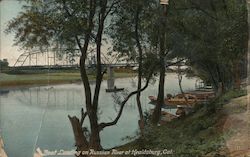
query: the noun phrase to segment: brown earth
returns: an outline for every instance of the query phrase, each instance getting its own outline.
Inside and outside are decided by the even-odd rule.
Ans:
[[[224,107],[222,112],[226,115],[225,116],[222,120],[225,124],[221,128],[223,132],[228,133],[228,135],[225,139],[225,148],[227,152],[226,156],[235,157],[250,157],[250,104],[248,103],[250,99],[250,94],[247,94],[249,95],[237,98],[236,98],[232,100],[227,104]]]

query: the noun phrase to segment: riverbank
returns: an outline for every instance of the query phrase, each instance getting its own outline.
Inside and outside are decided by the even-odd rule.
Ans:
[[[174,156],[198,156],[213,157],[222,155],[223,156],[229,156],[235,153],[235,148],[238,148],[240,142],[241,146],[247,143],[240,140],[245,137],[245,141],[249,143],[249,139],[245,136],[239,135],[235,132],[237,127],[244,132],[248,129],[243,129],[243,126],[247,126],[242,121],[243,116],[239,114],[246,114],[247,100],[246,91],[230,91],[221,97],[215,100],[209,104],[197,107],[194,113],[182,118],[176,119],[164,125],[156,127],[148,125],[145,128],[145,133],[144,138],[140,138],[123,146],[116,148],[120,150],[168,150],[172,152]],[[248,155],[249,149],[246,149],[247,144],[245,147],[241,147],[236,156],[240,153],[242,149],[245,150],[244,155]],[[241,118],[241,120],[231,120],[230,116]],[[231,123],[230,127],[227,126]]]
[[[225,117],[224,122],[225,120],[223,127],[222,126],[223,131],[230,131],[231,135],[226,138],[225,141],[225,145],[227,149],[229,155],[227,156],[233,157],[246,156],[250,156],[250,127],[250,115],[248,110],[250,109],[249,106],[250,95],[248,92],[248,95],[241,97],[233,99],[228,103],[224,106],[224,110],[223,110],[227,116]],[[250,86],[248,86],[248,91],[250,91]]]
[[[59,72],[61,73],[54,73],[34,74],[10,74],[0,73],[0,89],[7,89],[19,87],[41,86],[44,85],[58,84],[73,83],[81,82],[81,78],[79,73],[77,72],[67,72],[69,73],[63,72],[65,73]],[[120,73],[116,72],[115,74],[115,78],[123,78],[135,76],[135,73]],[[93,81],[95,80],[95,76],[93,75],[89,75],[89,79]],[[107,75],[105,73],[104,78],[105,81],[107,79]]]

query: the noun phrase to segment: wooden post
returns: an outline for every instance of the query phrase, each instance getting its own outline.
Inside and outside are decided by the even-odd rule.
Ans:
[[[113,70],[111,66],[109,64],[107,71],[108,76],[107,85],[108,89],[114,89],[114,81],[115,83],[114,77]]]

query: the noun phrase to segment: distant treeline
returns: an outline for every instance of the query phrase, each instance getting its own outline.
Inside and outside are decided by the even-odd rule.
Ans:
[[[9,64],[7,59],[2,59],[4,60],[0,60],[0,70],[4,70],[4,69],[8,68]]]

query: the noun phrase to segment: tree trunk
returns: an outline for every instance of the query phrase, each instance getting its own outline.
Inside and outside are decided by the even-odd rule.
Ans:
[[[222,94],[225,93],[225,83],[223,79],[222,78],[222,74],[220,68],[218,64],[216,64],[216,70],[218,74],[220,87],[218,88],[221,88],[221,92]]]
[[[138,6],[137,9],[135,20],[136,21],[135,26],[135,36],[138,50],[139,54],[138,59],[139,66],[138,69],[138,83],[137,90],[139,91],[141,89],[142,79],[142,49],[139,37],[139,33],[138,29],[139,25],[139,22],[140,18],[139,20],[140,9]],[[139,112],[140,120],[138,122],[139,127],[140,127],[142,137],[144,134],[144,118],[141,104],[140,95],[141,97],[141,92],[138,92],[136,96],[138,110]]]
[[[234,88],[236,89],[240,89],[241,81],[240,75],[239,60],[236,60],[235,62],[234,60],[233,67],[234,70],[233,70]]]
[[[165,21],[162,21],[161,27],[160,41],[160,48],[159,55],[161,63],[160,68],[160,77],[159,81],[158,90],[157,103],[154,109],[152,117],[152,122],[155,126],[156,125],[159,123],[161,116],[161,109],[165,102],[164,101],[164,96],[165,78],[165,51],[166,47],[165,42],[165,37],[166,33],[164,27],[165,29]],[[167,16],[166,15],[166,12],[167,10],[166,6],[164,6],[163,11],[164,12],[163,17]],[[164,17],[163,20],[166,20]]]
[[[137,105],[140,118],[140,120],[138,122],[139,127],[140,127],[142,137],[144,134],[144,118],[141,104],[140,95],[141,97],[141,92],[138,92],[136,96]],[[137,90],[140,90],[141,88],[141,82],[142,78],[141,76],[142,74],[140,64],[139,66],[140,70],[138,72],[138,85]]]
[[[188,104],[188,100],[187,97],[186,97],[182,87],[182,78],[184,77],[182,77],[180,65],[178,65],[178,82],[181,93],[185,100],[186,104]]]
[[[93,21],[96,10],[96,1],[90,1],[90,12],[88,20],[88,24],[89,26],[86,32],[85,37],[83,48],[80,41],[77,36],[75,38],[78,46],[81,52],[80,63],[80,72],[82,81],[84,86],[85,96],[85,104],[87,112],[86,113],[89,118],[90,122],[90,139],[88,143],[87,139],[86,135],[85,137],[82,127],[82,126],[84,119],[85,118],[82,119],[80,123],[78,118],[74,117],[73,118],[69,117],[74,133],[77,149],[77,150],[82,151],[84,150],[91,148],[98,150],[101,148],[100,145],[100,139],[97,120],[97,116],[93,106],[91,98],[92,99],[90,86],[88,76],[86,70],[85,63],[87,55],[87,52],[92,32],[94,26]]]
[[[161,116],[161,108],[163,104],[164,106],[164,95],[165,79],[165,63],[163,67],[163,65],[161,65],[160,74],[160,78],[158,88],[158,90],[157,103],[154,109],[154,111],[152,117],[152,123],[155,125],[157,125],[160,120]]]
[[[90,121],[90,126],[91,132],[89,144],[89,148],[96,150],[102,150],[101,142],[100,138],[100,134],[98,122],[97,111],[93,112],[92,110],[92,114],[91,112],[89,117]]]
[[[217,91],[219,87],[218,82],[217,80],[216,82],[216,79],[212,71],[212,70],[208,64],[203,65],[205,66],[205,70],[206,68],[208,72],[210,77],[209,79],[213,85],[215,91]]]
[[[86,138],[82,129],[82,127],[78,118],[74,116],[75,117],[72,117],[68,116],[68,117],[70,121],[72,126],[75,139],[76,144],[75,142],[75,144],[77,148],[77,152],[78,151],[88,150],[89,146],[88,142]]]
[[[101,142],[100,137],[100,133],[98,121],[98,112],[99,96],[101,85],[103,77],[102,69],[101,64],[101,54],[102,38],[104,27],[104,23],[106,18],[105,13],[106,15],[107,1],[108,0],[104,0],[100,2],[101,8],[100,12],[98,17],[99,17],[98,21],[99,21],[98,25],[98,29],[96,39],[96,46],[97,64],[96,69],[97,67],[96,78],[96,82],[95,89],[91,111],[89,114],[90,124],[91,128],[90,144],[89,148],[96,150],[102,150]]]

